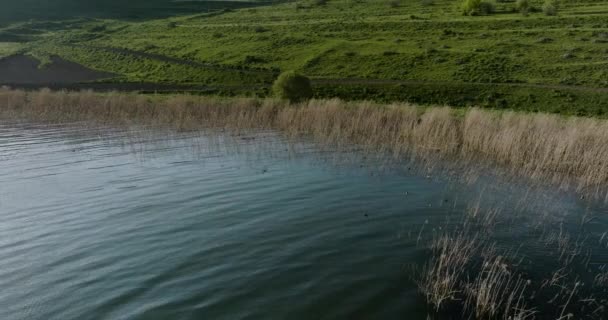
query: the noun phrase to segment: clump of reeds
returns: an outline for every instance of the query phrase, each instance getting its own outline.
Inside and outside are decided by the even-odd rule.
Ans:
[[[608,284],[608,273],[605,265],[597,267],[591,263],[598,253],[602,256],[604,234],[589,234],[584,231],[584,225],[578,226],[574,220],[575,236],[570,234],[563,222],[544,222],[545,228],[540,234],[531,235],[533,240],[520,241],[501,237],[505,230],[511,230],[510,224],[504,222],[510,220],[512,215],[499,214],[500,210],[496,209],[493,202],[482,200],[481,196],[461,212],[463,220],[455,224],[446,224],[445,228],[433,229],[433,239],[430,243],[431,256],[414,279],[434,314],[453,316],[457,314],[464,319],[606,319],[608,315],[606,288]],[[534,229],[537,224],[531,223],[523,228]],[[599,239],[599,247],[589,246]],[[545,219],[541,216],[532,216],[532,219]],[[539,251],[544,256],[537,260]],[[449,222],[455,221],[450,217]]]
[[[481,271],[471,282],[466,285],[466,296],[465,309],[471,310],[477,319],[494,319],[498,318],[507,319],[516,319],[520,320],[532,318],[535,314],[534,310],[528,308],[526,299],[524,296],[526,290],[530,284],[530,280],[523,279],[520,275],[515,274],[504,257],[499,256],[490,256],[483,260]]]
[[[462,312],[463,318],[489,319],[528,319],[533,318],[535,311],[528,307],[525,293],[531,283],[511,269],[511,265],[506,257],[498,254],[495,246],[484,239],[470,234],[468,229],[464,229],[458,232],[444,234],[434,240],[431,247],[433,251],[433,258],[424,267],[420,276],[417,280],[419,288],[436,311]]]
[[[266,129],[279,130],[292,137],[309,136],[320,142],[337,147],[354,144],[371,153],[392,154],[395,158],[410,157],[419,158],[426,168],[431,168],[439,163],[476,169],[498,164],[501,170],[536,181],[548,182],[564,188],[574,187],[580,192],[608,199],[608,121],[588,118],[565,118],[553,115],[486,111],[473,108],[463,112],[445,107],[422,108],[407,104],[381,105],[369,102],[345,102],[337,100],[315,100],[295,105],[272,99],[203,97],[186,95],[158,96],[117,93],[98,94],[90,91],[71,92],[43,90],[29,92],[0,88],[0,116],[5,119],[26,118],[48,121],[89,121],[118,124],[140,124],[164,126],[180,130],[194,130],[206,128],[229,128],[233,130]]]
[[[605,265],[603,269],[600,273],[598,273],[594,279],[594,285],[598,287],[608,287],[608,270],[606,270]]]
[[[463,234],[459,234],[455,236],[444,235],[435,240],[432,246],[434,253],[434,258],[426,265],[418,282],[419,289],[426,297],[429,302],[438,310],[450,302],[458,300],[463,291],[460,283],[467,271],[467,267],[476,251],[479,250],[479,244],[474,238],[470,239]]]
[[[429,243],[430,257],[414,279],[427,301],[432,313],[442,318],[457,315],[464,319],[603,319],[608,316],[606,306],[607,300],[605,296],[608,279],[605,266],[593,266],[598,253],[602,256],[604,234],[590,233],[585,232],[585,225],[578,225],[575,218],[568,224],[561,220],[547,220],[543,215],[534,215],[535,207],[514,209],[509,195],[495,198],[495,193],[484,188],[479,191],[479,196],[470,198],[471,203],[461,207],[456,218],[449,216],[445,226],[432,228],[433,239]],[[540,204],[547,205],[542,193],[540,199],[533,198],[526,192],[527,203],[532,203],[540,200]],[[543,221],[543,229],[538,231],[534,219]],[[518,215],[517,209],[527,213],[516,220],[511,220]],[[514,210],[504,215],[504,205]],[[525,238],[516,240],[518,234],[526,234]],[[519,226],[513,230],[513,221]],[[599,247],[590,245],[599,241]]]
[[[583,275],[565,265],[554,272],[544,281],[532,280],[525,270],[521,270],[523,259],[513,252],[490,241],[490,238],[479,234],[471,229],[464,229],[454,232],[447,232],[436,238],[431,244],[432,256],[428,263],[424,266],[416,279],[418,286],[435,313],[454,315],[459,314],[462,319],[515,319],[519,320],[540,318],[565,319],[603,319],[607,316],[605,292],[606,280],[606,273],[601,271],[596,274],[591,285],[587,285],[578,278]],[[545,261],[535,268],[547,268]]]

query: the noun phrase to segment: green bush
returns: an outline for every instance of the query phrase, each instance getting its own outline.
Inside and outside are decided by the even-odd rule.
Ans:
[[[299,102],[310,99],[313,95],[313,92],[310,80],[305,76],[299,74],[293,71],[289,71],[281,74],[274,83],[272,89],[274,96],[280,99],[286,99],[293,103]]]
[[[464,15],[475,15],[479,8],[481,1],[482,0],[464,0],[462,4],[462,11]]]
[[[515,4],[515,6],[516,10],[525,15],[527,15],[530,9],[530,5],[528,0],[517,0]]]
[[[479,6],[479,12],[482,14],[486,15],[491,14],[495,12],[495,3],[492,1],[482,1]]]
[[[482,14],[492,14],[495,10],[495,6],[494,2],[490,1],[474,0],[464,0],[461,7],[463,15],[468,15],[472,16]]]
[[[542,10],[545,15],[549,16],[553,16],[557,14],[558,8],[558,4],[556,0],[546,0],[543,5]]]

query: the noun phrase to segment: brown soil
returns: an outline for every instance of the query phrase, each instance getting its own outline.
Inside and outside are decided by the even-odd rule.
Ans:
[[[115,77],[116,75],[111,73],[96,71],[85,67],[79,64],[62,59],[58,57],[52,57],[52,63],[46,66],[39,68],[40,62],[34,58],[23,55],[14,55],[0,60],[0,84],[66,84],[87,82]]]

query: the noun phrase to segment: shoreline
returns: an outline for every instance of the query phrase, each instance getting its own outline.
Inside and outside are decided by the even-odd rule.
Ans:
[[[370,102],[346,102],[339,100],[315,100],[295,105],[272,99],[201,96],[184,94],[152,95],[114,92],[106,93],[87,91],[73,92],[44,90],[28,91],[3,88],[0,92],[0,117],[7,119],[27,119],[52,122],[81,121],[118,125],[145,124],[179,130],[199,130],[209,128],[233,129],[237,130],[272,129],[294,138],[306,136],[323,145],[338,146],[357,145],[368,153],[385,152],[398,158],[413,158],[429,168],[437,166],[440,161],[457,167],[470,168],[470,172],[496,167],[503,174],[574,191],[590,198],[608,200],[608,166],[605,162],[608,157],[608,121],[594,118],[567,117],[556,115],[507,111],[489,111],[475,108],[423,107],[405,103],[381,104]]]

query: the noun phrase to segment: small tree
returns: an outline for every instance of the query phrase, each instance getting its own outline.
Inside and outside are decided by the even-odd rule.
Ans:
[[[558,8],[558,4],[556,0],[545,0],[542,9],[545,15],[549,16],[553,16],[557,14]]]
[[[310,80],[305,76],[299,74],[293,71],[289,71],[281,74],[274,83],[272,89],[274,96],[280,99],[286,99],[293,103],[300,102],[312,98],[313,92]]]

